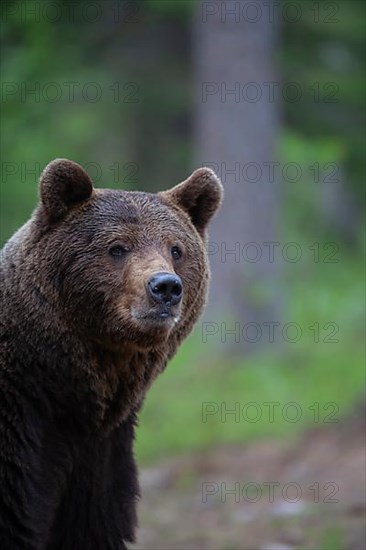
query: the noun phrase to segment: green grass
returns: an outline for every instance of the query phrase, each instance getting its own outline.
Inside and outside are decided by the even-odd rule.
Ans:
[[[338,264],[309,264],[307,271],[299,265],[288,278],[286,291],[288,305],[284,321],[296,321],[302,328],[302,337],[297,343],[285,344],[275,354],[269,345],[266,352],[246,357],[226,358],[211,342],[201,343],[199,330],[184,344],[177,355],[149,392],[142,413],[137,438],[137,454],[140,461],[147,462],[166,456],[226,443],[244,443],[254,438],[269,437],[294,437],[307,427],[326,426],[326,420],[339,421],[362,395],[364,379],[363,320],[363,295],[362,268],[351,258],[344,257]],[[330,330],[320,330],[320,343],[314,343],[314,333],[308,328],[318,321],[320,327],[329,322],[335,323],[340,329],[333,338],[340,340],[335,343],[322,342]],[[296,422],[289,422],[282,413],[289,402],[295,402],[302,417]],[[271,423],[265,402],[279,402]],[[222,419],[220,413],[224,408],[224,402],[227,410],[239,407],[239,419],[230,413]],[[211,403],[212,414],[203,421],[202,410],[204,403]],[[253,417],[257,409],[263,415],[255,423],[247,420]],[[250,402],[258,404],[247,409],[247,415],[242,415],[243,408]],[[290,407],[287,414],[292,415],[297,411]]]
[[[321,546],[320,546],[322,550],[338,550],[345,547],[344,540],[344,534],[342,528],[338,526],[334,526],[334,527],[326,529],[322,537]]]

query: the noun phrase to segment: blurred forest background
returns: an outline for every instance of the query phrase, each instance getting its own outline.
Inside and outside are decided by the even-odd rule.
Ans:
[[[287,1],[100,0],[3,0],[1,7],[1,245],[28,218],[37,201],[37,181],[42,168],[55,157],[67,157],[84,165],[98,186],[155,191],[173,186],[200,165],[210,165],[221,176],[226,194],[225,204],[212,226],[208,248],[214,277],[207,311],[196,330],[150,392],[143,410],[136,444],[137,456],[143,468],[141,516],[138,548],[285,549],[297,548],[364,549],[364,264],[364,216],[363,207],[365,172],[365,4],[361,0],[327,1],[298,0]],[[301,498],[284,497],[281,487],[294,482],[302,491]],[[268,482],[279,484],[274,502],[270,497]],[[250,483],[261,496],[245,492]]]

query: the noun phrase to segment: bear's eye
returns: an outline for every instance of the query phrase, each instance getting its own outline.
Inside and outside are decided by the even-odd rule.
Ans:
[[[119,245],[114,245],[109,249],[109,253],[112,257],[117,258],[121,258],[125,256],[129,251],[130,253],[130,248],[124,245],[121,245],[117,244]]]
[[[178,260],[182,257],[182,250],[176,245],[171,248],[171,254],[173,259],[177,261]]]

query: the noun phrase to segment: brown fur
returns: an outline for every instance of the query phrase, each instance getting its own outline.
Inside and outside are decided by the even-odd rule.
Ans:
[[[105,548],[124,548],[122,540],[132,540],[135,522],[133,502],[137,492],[132,454],[133,420],[150,385],[176,351],[179,344],[188,335],[201,312],[206,299],[209,271],[205,248],[206,226],[221,203],[222,187],[212,170],[203,168],[171,190],[156,194],[94,189],[89,177],[79,165],[61,158],[47,165],[40,179],[40,202],[31,219],[9,241],[2,252],[1,273],[1,317],[0,396],[10,412],[0,420],[0,473],[9,481],[0,485],[0,492],[11,493],[0,505],[0,513],[13,505],[12,514],[23,527],[17,533],[11,519],[0,521],[0,538],[17,548],[64,548],[57,532],[68,529],[67,548],[87,548],[89,539],[73,532],[60,510],[71,506],[62,495],[68,490],[71,470],[63,464],[57,477],[47,456],[59,457],[52,438],[57,437],[74,471],[87,448],[84,438],[110,442],[111,452],[121,452],[120,466],[113,471],[108,469],[117,487],[120,479],[122,493],[131,485],[128,503],[120,502],[121,512],[114,520],[118,528],[113,536],[113,521],[110,519],[111,545],[101,532],[90,532],[90,540],[101,540]],[[163,320],[156,318],[157,308],[146,291],[147,280],[158,272],[177,273],[183,282],[182,303],[172,306],[170,319]],[[84,514],[82,521],[90,522],[90,515],[102,505],[100,496],[75,513]],[[97,457],[90,467],[93,472],[107,457],[95,442]],[[118,243],[129,249],[121,258],[111,256],[110,249]],[[47,503],[46,519],[40,519],[40,512],[33,502],[34,498]],[[173,260],[170,250],[176,244],[182,249],[182,258]],[[42,475],[51,479],[49,489],[42,485]],[[119,503],[120,495],[110,495],[111,502]],[[34,461],[33,470],[26,462],[32,454]],[[74,452],[69,451],[73,446],[74,434],[78,434]],[[20,444],[17,434],[30,443]],[[37,546],[32,537],[44,542]],[[125,479],[130,468],[131,482]]]

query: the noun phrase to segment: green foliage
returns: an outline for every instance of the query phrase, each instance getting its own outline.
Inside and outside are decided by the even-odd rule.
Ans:
[[[365,3],[358,0],[341,1],[336,3],[300,1],[296,2],[303,15],[298,22],[285,21],[283,28],[283,46],[280,52],[283,82],[295,82],[302,92],[301,109],[298,102],[285,101],[284,105],[286,120],[290,126],[309,138],[333,141],[337,140],[342,146],[342,161],[350,179],[350,183],[360,196],[362,192],[365,173],[364,167],[365,133],[359,130],[365,125],[365,100],[366,82],[364,69],[365,63],[365,22],[366,8]]]
[[[345,547],[344,540],[344,535],[343,530],[340,526],[335,526],[331,528],[328,528],[323,535],[320,547],[324,550],[338,550]]]

